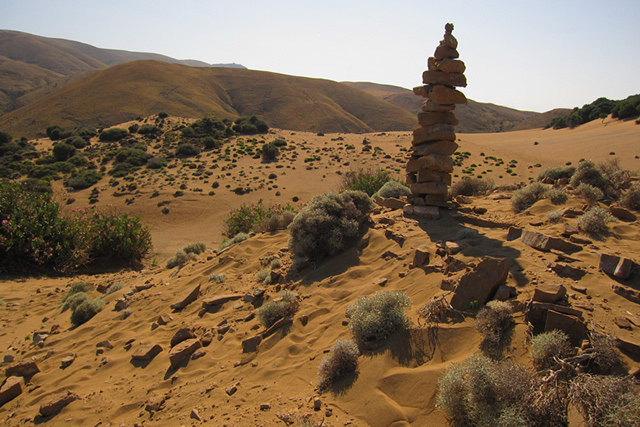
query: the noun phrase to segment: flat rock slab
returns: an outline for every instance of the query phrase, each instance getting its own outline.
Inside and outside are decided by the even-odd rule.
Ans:
[[[574,346],[578,346],[581,343],[586,331],[586,327],[582,321],[576,317],[551,310],[547,311],[545,326],[545,333],[554,330],[559,330],[564,332],[568,335],[571,342]]]
[[[394,210],[398,209],[402,209],[406,203],[406,201],[396,198],[392,198],[378,197],[375,202],[380,206],[386,207],[391,209]]]
[[[156,344],[154,345],[144,345],[138,348],[131,356],[132,360],[139,360],[144,361],[151,360],[158,354],[163,351],[162,345]]]
[[[554,303],[558,301],[563,298],[566,294],[566,288],[561,284],[542,284],[535,288],[533,297],[533,301],[550,303]]]
[[[207,309],[210,307],[223,304],[229,301],[235,300],[243,298],[243,294],[227,294],[229,295],[224,295],[207,298],[202,301],[202,308]]]
[[[53,397],[45,402],[41,404],[39,412],[44,417],[52,416],[57,414],[65,407],[74,401],[80,399],[78,395],[68,390]]]
[[[184,308],[199,297],[200,293],[200,284],[199,284],[187,295],[180,301],[171,305],[171,308],[175,310],[179,310]]]
[[[496,292],[499,286],[505,283],[509,270],[509,261],[506,259],[496,258],[485,256],[472,271],[466,273],[461,277],[451,300],[451,305],[458,310],[464,310],[469,308],[471,302],[476,301],[481,305],[485,304],[490,297]]]
[[[23,377],[17,376],[9,376],[6,380],[0,389],[0,407],[6,403],[12,400],[16,397],[23,393],[24,385],[24,381]]]
[[[194,339],[189,339],[182,342],[177,345],[170,350],[169,355],[170,363],[172,368],[176,368],[196,350],[202,347],[202,344],[200,340],[196,338],[192,338]]]
[[[527,230],[522,230],[521,241],[526,245],[542,251],[548,252],[552,249],[559,250],[565,252],[576,252],[582,250],[582,247],[574,243],[568,242],[563,239],[548,236],[541,233]]]
[[[634,264],[632,260],[627,258],[601,253],[599,260],[599,270],[616,277],[624,279],[628,279],[631,275]]]
[[[170,343],[171,347],[173,347],[182,342],[188,339],[192,339],[197,337],[196,336],[195,334],[190,328],[186,327],[188,328],[182,328],[177,331],[171,339]]]
[[[9,377],[12,376],[29,377],[34,375],[40,371],[37,365],[34,361],[24,361],[13,365],[9,367],[5,370],[5,376]]]
[[[258,335],[251,337],[244,340],[242,342],[243,353],[247,353],[256,352],[260,343],[262,342],[262,336]]]
[[[424,219],[431,220],[436,220],[440,218],[440,211],[439,207],[435,206],[424,206],[406,205],[403,209],[403,213],[408,216],[416,216]]]
[[[640,291],[633,289],[627,288],[623,286],[616,284],[612,284],[611,286],[614,293],[618,294],[631,301],[640,304]]]

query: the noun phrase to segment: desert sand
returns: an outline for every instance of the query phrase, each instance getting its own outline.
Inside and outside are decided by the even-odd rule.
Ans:
[[[232,208],[262,200],[264,204],[306,202],[322,192],[339,190],[341,174],[361,168],[385,168],[401,179],[411,138],[408,132],[365,134],[316,134],[276,130],[264,139],[285,139],[288,145],[277,162],[266,163],[247,155],[239,155],[236,162],[214,162],[205,154],[194,162],[213,174],[199,177],[179,160],[168,172],[174,179],[152,174],[137,176],[138,189],[120,193],[104,179],[96,186],[100,191],[98,207],[137,214],[152,232],[154,249],[143,270],[68,277],[6,277],[0,284],[0,299],[8,303],[0,308],[0,356],[14,355],[15,361],[34,360],[41,371],[29,379],[25,392],[0,408],[0,421],[8,427],[42,422],[46,425],[187,425],[270,426],[299,422],[303,417],[332,426],[361,426],[446,425],[445,413],[435,408],[438,376],[450,365],[477,353],[481,337],[475,328],[473,316],[440,326],[437,343],[429,340],[427,329],[419,325],[416,309],[426,302],[445,293],[440,284],[448,276],[436,251],[438,242],[455,241],[462,249],[453,257],[469,265],[486,255],[509,259],[511,266],[507,284],[516,287],[520,303],[530,300],[536,285],[561,282],[569,291],[569,303],[582,307],[588,326],[640,345],[640,307],[610,289],[614,279],[597,270],[599,251],[633,258],[639,249],[640,227],[637,221],[613,223],[611,234],[584,246],[572,264],[586,273],[581,279],[560,276],[547,267],[558,256],[506,239],[508,225],[559,237],[564,223],[546,223],[546,213],[559,208],[542,199],[526,212],[514,215],[509,202],[511,191],[501,190],[485,197],[471,197],[468,206],[488,209],[482,216],[443,210],[441,219],[433,221],[404,217],[401,210],[378,209],[366,234],[354,247],[331,259],[296,273],[289,271],[288,232],[260,233],[219,253],[224,221]],[[463,168],[476,164],[475,172],[502,185],[527,183],[545,168],[589,158],[597,162],[617,157],[625,169],[640,169],[640,125],[608,119],[587,124],[576,129],[523,131],[495,134],[458,134],[460,151],[472,153],[454,172],[460,180]],[[338,338],[351,338],[344,311],[356,299],[383,290],[403,290],[411,297],[412,329],[393,335],[381,348],[361,355],[358,373],[324,394],[316,390],[318,364]],[[242,297],[260,286],[266,289],[265,300],[275,299],[282,288],[292,289],[303,298],[293,322],[265,336],[255,352],[243,353],[242,341],[264,331],[253,315],[257,308]],[[121,282],[127,286],[105,298],[106,309],[75,329],[59,305],[70,284],[82,281],[98,286]],[[177,368],[171,368],[168,355],[172,335],[185,326],[212,342]],[[211,249],[181,269],[165,269],[166,260],[178,249],[191,242],[203,242]],[[41,402],[68,389],[81,396],[52,418],[40,419],[38,412]],[[280,256],[284,275],[278,284],[264,286],[255,279],[263,257]],[[524,320],[518,317],[511,350],[515,361],[530,367]],[[56,197],[64,204],[71,196],[76,200],[64,209],[88,206],[89,190],[66,192],[58,184]],[[427,244],[432,260],[427,268],[409,268],[417,247]],[[163,350],[148,362],[132,361],[131,355],[143,346],[159,344]],[[202,310],[204,299],[225,295],[238,296],[212,310]],[[35,332],[48,330],[59,324],[59,333],[48,336],[42,347],[31,343]],[[198,285],[201,296],[181,310],[170,307],[187,296]],[[130,314],[127,318],[114,305],[126,292]],[[621,329],[613,320],[620,315],[632,322],[632,329]],[[478,235],[458,240],[458,232],[466,228],[475,229]],[[640,366],[639,355],[622,355],[630,367]],[[222,285],[208,279],[212,273],[226,273],[226,280]],[[620,283],[631,289],[640,289],[638,276]],[[505,173],[510,160],[517,160],[516,175]],[[573,196],[564,207],[580,208],[583,203]],[[62,358],[75,354],[72,365],[61,369]],[[506,163],[496,167],[487,157],[502,158]],[[159,326],[158,317],[167,314],[172,320]],[[586,287],[586,294],[571,290],[571,285]],[[244,195],[232,191],[237,187],[252,189]],[[402,243],[387,237],[392,234],[404,236]],[[321,400],[320,410],[314,410],[314,397]],[[580,419],[573,411],[572,425],[579,425]],[[184,182],[184,196],[174,196]],[[563,220],[574,227],[577,219]],[[42,139],[40,149],[51,143]],[[387,278],[383,288],[376,282]]]

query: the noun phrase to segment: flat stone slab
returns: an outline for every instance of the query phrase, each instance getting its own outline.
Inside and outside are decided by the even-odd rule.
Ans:
[[[59,394],[58,394],[41,404],[39,411],[42,416],[45,417],[52,416],[58,414],[63,408],[67,406],[74,401],[80,399],[78,395],[68,390]]]
[[[243,294],[228,294],[226,295],[216,296],[204,299],[202,302],[202,306],[205,310],[210,307],[226,303],[226,302],[243,298]]]
[[[163,351],[162,345],[156,344],[154,345],[144,345],[138,348],[131,356],[132,360],[140,360],[142,361],[151,360],[158,354]]]
[[[565,252],[576,252],[582,250],[582,247],[576,244],[557,238],[545,235],[541,233],[527,230],[522,230],[521,241],[526,245],[542,251],[548,252],[552,249],[559,250]]]

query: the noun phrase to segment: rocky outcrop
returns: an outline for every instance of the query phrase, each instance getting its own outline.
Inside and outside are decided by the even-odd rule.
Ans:
[[[24,386],[24,379],[19,376],[9,376],[0,388],[0,407],[6,403],[10,401],[21,394],[22,394]]]
[[[496,258],[485,256],[473,270],[462,275],[451,300],[451,305],[458,310],[464,310],[469,308],[470,304],[474,301],[481,305],[485,304],[496,292],[499,286],[505,283],[509,270],[509,261],[505,259]]]
[[[453,24],[448,23],[445,27],[445,34],[434,54],[427,62],[428,68],[422,75],[424,85],[414,88],[414,94],[427,98],[418,114],[418,127],[413,130],[412,153],[407,165],[407,181],[412,192],[409,201],[417,207],[426,205],[448,207],[448,187],[451,183],[451,173],[453,169],[453,161],[450,156],[458,149],[454,127],[459,123],[453,112],[455,105],[467,103],[467,98],[455,87],[466,87],[467,83],[464,73],[466,68],[465,63],[457,59],[459,55],[456,49],[458,42],[452,34]],[[437,219],[440,215],[434,215],[431,211],[423,213],[422,209],[405,209],[405,214],[420,216],[430,219]]]

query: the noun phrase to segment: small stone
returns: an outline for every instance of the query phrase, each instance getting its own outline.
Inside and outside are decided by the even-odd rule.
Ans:
[[[117,298],[115,304],[115,310],[120,311],[128,308],[129,304],[128,303],[125,299],[119,298]]]
[[[196,338],[192,338],[181,342],[171,349],[169,353],[169,357],[172,369],[175,369],[179,367],[183,360],[190,356],[195,350],[199,349],[202,345],[200,340]]]
[[[620,316],[616,316],[614,320],[615,324],[620,328],[627,329],[632,329],[631,323],[630,323],[628,319],[625,318]]]
[[[113,349],[114,345],[108,340],[106,340],[98,343],[96,345],[97,348],[102,348]]]
[[[186,340],[196,338],[196,336],[191,329],[187,327],[188,328],[182,328],[177,331],[171,339],[170,343],[171,347],[173,347]]]
[[[197,410],[196,409],[192,409],[190,416],[190,418],[195,419],[199,421],[202,421],[202,419],[199,414]]]
[[[163,351],[162,345],[156,344],[154,345],[144,345],[138,348],[131,356],[132,360],[144,360],[142,361],[151,360],[158,354]]]
[[[76,357],[75,353],[67,356],[61,360],[61,369],[64,369],[71,365],[74,361]]]
[[[197,349],[191,356],[191,360],[196,360],[206,355],[206,351],[202,349]]]
[[[375,285],[383,287],[387,284],[388,280],[387,278],[378,278],[374,280],[373,283]]]
[[[494,299],[500,301],[506,301],[510,299],[511,295],[511,290],[512,288],[506,285],[501,285],[496,292]]]
[[[15,360],[15,356],[10,354],[8,354],[3,356],[3,363],[11,363]]]
[[[163,313],[165,314],[162,314],[158,317],[157,322],[160,325],[165,325],[172,321],[173,319],[171,315],[167,313]]]
[[[260,405],[260,410],[263,411],[269,410],[271,409],[271,405],[269,403],[265,403]]]
[[[587,293],[587,288],[584,286],[579,285],[575,284],[571,284],[570,286],[572,290],[585,294]]]
[[[561,284],[543,284],[536,287],[534,291],[533,300],[539,302],[543,302],[554,303],[558,301],[563,298],[566,294],[566,288]]]
[[[78,395],[68,390],[67,391],[60,393],[40,405],[39,413],[44,417],[52,416],[57,414],[65,407],[74,401],[80,399]]]
[[[226,389],[225,391],[227,395],[231,396],[235,393],[237,392],[237,386],[235,385],[232,386],[227,388]]]
[[[458,253],[461,249],[460,245],[457,243],[448,241],[443,245],[445,245],[445,249],[448,254],[450,255],[454,255]]]
[[[184,308],[199,297],[200,293],[200,285],[197,285],[193,290],[180,301],[177,302],[171,305],[171,308],[175,310],[179,310]]]
[[[320,398],[314,398],[314,402],[313,406],[315,411],[317,411],[321,409],[321,407],[322,403]]]
[[[0,408],[6,403],[10,401],[21,394],[22,394],[24,387],[24,381],[23,377],[19,376],[9,376],[4,383],[0,389]]]
[[[306,326],[308,322],[309,318],[308,315],[301,315],[299,318],[300,321],[303,326]]]
[[[26,377],[30,377],[34,375],[40,371],[37,365],[34,361],[24,361],[13,365],[9,367],[5,370],[5,377],[15,376]]]

